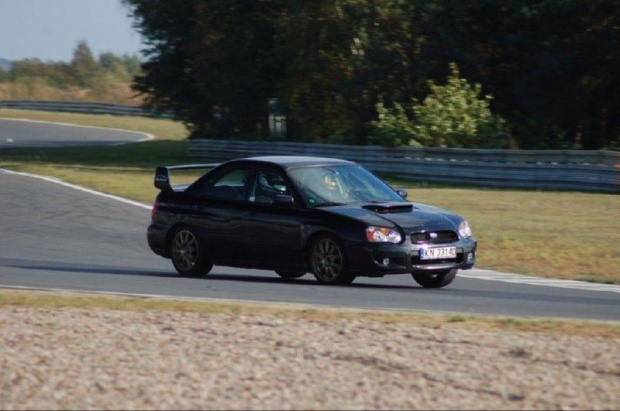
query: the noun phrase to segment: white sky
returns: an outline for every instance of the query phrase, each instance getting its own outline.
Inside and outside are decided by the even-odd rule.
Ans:
[[[132,19],[127,16],[129,10],[118,0],[0,0],[0,58],[15,60],[26,58],[38,58],[42,60],[58,60],[69,61],[79,40],[86,40],[96,57],[102,52],[110,51],[119,54],[139,54],[142,47],[140,36],[132,26]]]

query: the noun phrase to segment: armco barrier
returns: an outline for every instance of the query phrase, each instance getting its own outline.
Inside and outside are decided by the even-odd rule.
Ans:
[[[354,146],[281,142],[262,142],[207,140],[191,140],[190,147],[191,155],[206,162],[221,161],[242,157],[264,155],[305,155],[342,158],[357,162],[376,172],[391,174],[408,180],[434,182],[442,182],[471,185],[558,190],[595,191],[620,194],[620,153],[612,151],[544,150],[527,151],[523,150],[490,150],[415,148],[409,147],[390,148],[378,146]]]
[[[157,112],[149,109],[137,106],[131,106],[101,103],[64,102],[54,101],[24,101],[0,100],[0,108],[10,108],[31,110],[50,111],[78,113],[119,115],[128,116],[140,116],[153,117],[170,118],[171,114]]]

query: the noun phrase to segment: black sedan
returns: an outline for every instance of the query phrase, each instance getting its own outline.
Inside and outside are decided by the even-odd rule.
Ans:
[[[147,235],[149,245],[154,252],[171,260],[177,271],[184,276],[204,276],[216,265],[275,270],[284,279],[298,278],[310,271],[321,284],[349,284],[358,276],[381,277],[388,274],[410,273],[421,286],[432,288],[444,287],[452,282],[458,270],[472,268],[475,262],[477,244],[467,223],[462,217],[436,207],[406,201],[407,191],[396,190],[361,166],[349,161],[327,158],[283,156],[238,159],[217,165],[157,167],[154,185],[161,190],[154,204]],[[209,171],[189,186],[173,187],[170,182],[169,170],[198,168],[211,167]]]

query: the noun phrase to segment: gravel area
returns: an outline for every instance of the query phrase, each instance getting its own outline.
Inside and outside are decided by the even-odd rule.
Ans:
[[[319,321],[303,319],[168,312],[130,312],[106,310],[46,309],[2,307],[0,311],[0,409],[390,409],[620,409],[620,340],[607,338],[472,330],[449,326],[423,327],[405,323],[385,323],[360,319]]]

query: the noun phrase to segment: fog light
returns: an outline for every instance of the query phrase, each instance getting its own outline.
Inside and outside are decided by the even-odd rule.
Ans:
[[[390,259],[388,258],[384,258],[382,262],[383,265],[385,266],[389,266],[390,262]]]
[[[467,258],[467,262],[469,263],[473,262],[475,255],[473,252],[471,253],[469,253]]]

